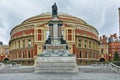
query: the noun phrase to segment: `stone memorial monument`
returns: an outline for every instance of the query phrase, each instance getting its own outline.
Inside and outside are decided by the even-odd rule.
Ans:
[[[74,73],[78,72],[78,70],[76,62],[76,57],[68,51],[68,47],[67,43],[63,38],[62,31],[62,27],[63,23],[60,19],[59,21],[58,12],[58,11],[56,3],[54,3],[54,5],[52,7],[52,21],[51,19],[48,23],[49,27],[49,36],[47,40],[45,42],[44,47],[44,51],[40,54],[38,54],[36,59],[35,60],[35,67],[34,72],[37,73],[52,73],[50,72],[55,73]]]

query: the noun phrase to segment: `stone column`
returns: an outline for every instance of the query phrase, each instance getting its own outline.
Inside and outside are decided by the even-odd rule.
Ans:
[[[62,35],[62,24],[58,24],[58,36],[61,37]]]
[[[53,35],[53,24],[49,24],[49,35],[52,39]]]
[[[53,39],[56,40],[58,39],[58,25],[57,24],[53,24]]]

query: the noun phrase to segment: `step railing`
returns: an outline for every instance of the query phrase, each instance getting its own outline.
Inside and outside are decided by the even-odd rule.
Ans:
[[[109,63],[103,63],[97,62],[93,64],[91,64],[91,66],[96,67],[109,67]]]
[[[0,63],[0,70],[6,66],[2,63]]]
[[[118,66],[112,63],[109,64],[110,69],[111,69],[117,73],[119,73],[120,75],[120,66]]]

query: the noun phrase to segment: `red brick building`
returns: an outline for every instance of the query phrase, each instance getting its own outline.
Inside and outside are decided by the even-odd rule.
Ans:
[[[32,17],[22,22],[20,25],[16,26],[11,30],[10,35],[11,37],[9,42],[10,50],[10,61],[11,61],[23,64],[34,64],[34,60],[37,54],[40,54],[43,50],[43,46],[48,36],[49,31],[48,22],[48,21],[52,19],[51,13],[43,13],[43,14]],[[100,56],[99,51],[99,45],[100,43],[98,37],[98,31],[92,26],[88,24],[84,21],[81,19],[70,15],[64,14],[59,14],[59,19],[63,21],[62,31],[64,39],[67,41],[69,47],[69,51],[74,54],[76,55],[78,62],[81,62],[86,61],[84,62],[91,61],[95,61],[99,60]]]
[[[10,57],[9,56],[9,46],[7,45],[3,45],[3,44],[0,40],[0,62],[5,61],[9,61]]]
[[[116,53],[117,51],[120,56],[120,41],[118,36],[117,38],[117,34],[114,34],[110,36],[108,42],[108,46],[109,56],[109,60],[113,60],[114,55],[115,51]]]
[[[108,54],[109,56],[108,51],[108,45],[107,38],[104,34],[101,38],[100,36],[100,51],[101,59],[104,58],[106,62],[108,59]]]

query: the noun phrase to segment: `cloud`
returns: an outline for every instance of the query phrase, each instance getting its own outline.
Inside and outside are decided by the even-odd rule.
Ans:
[[[120,5],[120,1],[118,0],[107,0],[103,1],[99,0],[80,0],[79,2],[76,0],[73,3],[72,1],[67,11],[68,13],[74,15],[72,16],[76,16],[80,18],[81,18],[89,24],[95,27],[99,31],[100,35],[106,35],[108,36],[114,33],[117,33],[118,35],[118,8]]]
[[[9,30],[9,27],[8,26],[9,26],[9,23],[7,22],[7,20],[4,20],[0,23],[0,26],[2,26],[2,27],[0,27],[0,37],[1,37],[1,41],[4,41],[6,44],[8,41],[5,40],[8,38],[8,30]],[[4,26],[4,27],[3,27]]]
[[[103,19],[100,25],[100,28],[98,29],[101,35],[102,34],[107,34],[105,35],[110,36],[112,34],[117,33],[118,35],[119,30],[118,32],[119,27],[118,23],[119,25],[118,12],[118,6],[114,6],[118,4],[117,3],[113,3],[113,4],[106,8],[104,12],[103,16],[102,20]]]
[[[120,5],[120,1],[117,2],[113,0],[112,1],[110,0],[110,2],[105,4],[107,4],[107,5],[104,9],[104,11],[100,13],[102,13],[102,19],[100,25],[99,23],[99,28],[98,29],[100,33],[100,35],[105,35],[110,36],[112,34],[117,33],[117,35],[119,31],[118,30],[119,25],[117,24],[119,23],[118,20],[118,8],[119,6]],[[118,4],[118,2],[119,4],[118,6]],[[112,4],[109,4],[110,3]]]

